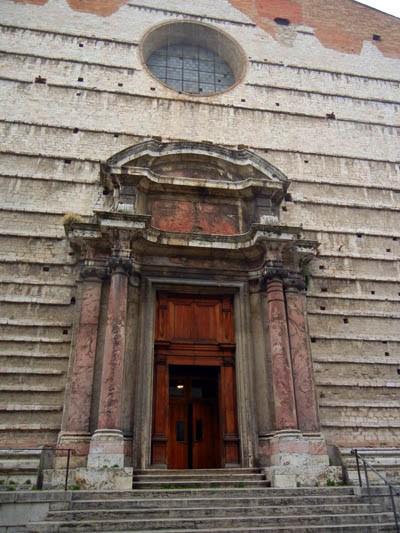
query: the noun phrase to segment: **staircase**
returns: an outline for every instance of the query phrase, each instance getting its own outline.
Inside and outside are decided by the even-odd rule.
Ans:
[[[358,448],[358,452],[382,475],[389,481],[395,482],[400,479],[400,448]],[[351,448],[341,448],[341,454],[348,473],[349,479],[356,484],[358,483],[358,479],[355,456],[351,454]],[[370,471],[371,481],[374,483],[381,483],[382,481]]]
[[[270,489],[261,472],[254,469],[223,470],[159,471],[149,470],[134,473],[132,491],[77,491],[71,493],[71,500],[60,507],[60,503],[51,508],[45,521],[29,523],[27,530],[31,532],[44,532],[103,531],[129,531],[178,533],[233,532],[358,532],[395,531],[392,513],[384,507],[383,498],[374,498],[371,503],[357,495],[352,487],[324,487],[288,489]]]

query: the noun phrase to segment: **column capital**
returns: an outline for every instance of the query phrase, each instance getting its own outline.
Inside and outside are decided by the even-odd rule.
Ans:
[[[304,292],[306,288],[306,284],[305,277],[301,273],[295,272],[288,272],[287,276],[284,280],[284,287],[286,292],[290,291],[295,292]]]
[[[112,255],[108,262],[108,267],[111,274],[117,273],[118,274],[123,274],[128,276],[132,273],[133,269],[133,263],[131,258],[124,256]]]
[[[79,272],[80,280],[83,281],[90,281],[101,282],[107,278],[108,276],[107,268],[105,264],[91,264],[85,261],[81,264]]]
[[[288,277],[288,271],[284,267],[282,261],[275,260],[271,260],[266,262],[263,269],[262,280],[263,283],[266,284],[270,281],[275,280],[279,280],[281,281]]]

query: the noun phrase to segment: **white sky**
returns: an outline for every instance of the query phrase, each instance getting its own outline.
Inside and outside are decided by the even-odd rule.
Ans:
[[[398,17],[400,17],[400,0],[356,0],[361,3],[365,4]]]

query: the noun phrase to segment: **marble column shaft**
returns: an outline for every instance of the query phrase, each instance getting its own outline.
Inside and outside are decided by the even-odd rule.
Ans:
[[[312,363],[310,344],[307,324],[306,307],[306,298],[304,292],[294,287],[288,287],[286,290],[286,298],[288,325],[292,366],[294,387],[299,428],[303,432],[318,432],[320,428]]]
[[[111,275],[107,313],[107,319],[104,344],[103,365],[102,369],[98,424],[98,429],[110,429],[121,430],[123,376],[124,368],[125,341],[127,309],[128,287],[128,271],[122,266],[119,265],[113,268]]]
[[[275,277],[267,281],[267,307],[271,361],[274,400],[275,422],[275,430],[297,429],[297,422],[295,401],[292,372],[290,357],[290,352],[285,303],[282,280]]]

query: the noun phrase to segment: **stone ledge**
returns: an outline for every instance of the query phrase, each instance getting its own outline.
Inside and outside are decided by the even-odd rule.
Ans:
[[[72,500],[70,491],[57,490],[53,489],[48,491],[47,490],[39,491],[0,491],[0,504],[7,503],[39,502],[54,501],[68,501]]]
[[[0,404],[0,412],[3,411],[42,411],[51,412],[58,411],[56,412],[62,411],[63,407],[62,405],[48,405],[42,404],[44,405],[32,404],[34,405],[26,404],[16,404],[9,403],[5,404]],[[0,457],[1,455],[1,449],[0,451]]]
[[[78,486],[84,490],[132,490],[132,485],[133,467],[115,468],[88,468],[84,467],[70,470],[69,479],[69,484]],[[65,469],[44,470],[44,487],[47,489],[60,488],[64,486],[65,480]]]
[[[48,387],[44,385],[25,385],[21,384],[19,385],[0,385],[0,391],[15,392],[42,392],[46,393],[53,392],[61,392],[65,391],[63,386]]]
[[[273,488],[292,488],[299,487],[326,486],[328,482],[337,485],[343,484],[342,471],[342,467],[321,465],[315,465],[313,466],[295,468],[291,466],[285,467],[281,466],[277,467],[270,467],[264,468],[266,479],[270,481]]]

